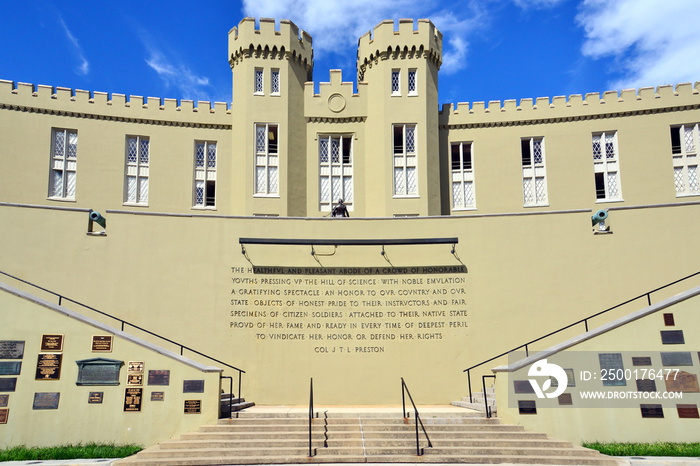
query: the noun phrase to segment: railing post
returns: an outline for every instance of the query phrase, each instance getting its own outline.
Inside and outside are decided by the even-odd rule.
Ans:
[[[309,439],[308,456],[313,458],[312,443],[312,424],[314,404],[313,395],[313,378],[310,378],[310,387],[309,410]]]
[[[470,369],[467,369],[466,372],[467,372],[468,384],[469,395],[470,403],[473,403],[472,393],[471,382],[470,373]]]
[[[588,323],[588,319],[584,319],[585,331],[588,332],[589,330]]]
[[[482,378],[482,387],[483,391],[485,408],[485,412],[486,418],[491,418],[491,411],[488,404],[488,398],[486,388],[485,379],[488,378],[496,378],[496,375],[483,375]]]
[[[403,378],[401,378],[402,386],[402,407],[403,417],[406,418],[407,418],[405,402],[405,383]]]
[[[650,293],[647,293],[646,295],[649,307],[650,305],[651,307],[652,301],[651,303],[651,298]]]

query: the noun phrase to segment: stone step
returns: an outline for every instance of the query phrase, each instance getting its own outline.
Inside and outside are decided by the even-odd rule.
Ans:
[[[193,432],[184,434],[180,437],[184,440],[198,440],[204,438],[210,438],[214,440],[247,439],[287,439],[308,440],[308,431],[304,432],[238,432],[234,433],[228,432]],[[547,439],[546,434],[538,432],[516,431],[492,431],[488,433],[488,439],[510,439],[514,441],[535,439]],[[484,438],[485,434],[484,431],[461,431],[456,434],[448,432],[429,432],[430,438],[435,441],[441,439],[449,439],[457,437],[464,440]],[[361,438],[362,433],[358,431],[347,431],[343,432],[333,432],[334,439],[355,438]],[[384,432],[385,438],[404,438],[408,436],[416,437],[413,431],[410,435],[404,432]],[[313,430],[313,436],[322,435],[323,431]]]
[[[346,425],[414,425],[414,417],[406,418],[401,418],[393,417],[391,418],[313,418],[312,424]],[[218,420],[218,425],[231,425],[244,426],[269,425],[308,426],[309,418],[276,418],[272,419],[266,418],[232,418]],[[483,417],[451,418],[420,418],[424,425],[479,425],[500,424],[496,419],[488,419]]]

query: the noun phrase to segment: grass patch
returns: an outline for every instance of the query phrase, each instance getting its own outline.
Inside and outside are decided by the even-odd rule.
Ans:
[[[33,447],[19,446],[8,449],[0,450],[0,461],[52,460],[70,459],[111,458],[123,458],[141,451],[143,447],[136,445],[127,445],[107,444],[87,443],[85,444],[70,444],[52,447]]]
[[[587,442],[582,445],[583,447],[593,449],[610,456],[657,456],[700,457],[700,443],[678,443],[666,442],[644,443],[615,443]]]

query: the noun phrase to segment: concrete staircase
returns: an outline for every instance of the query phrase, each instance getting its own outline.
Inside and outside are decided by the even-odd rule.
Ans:
[[[422,419],[434,448],[425,448],[425,455],[417,456],[413,413],[410,419],[403,419],[400,408],[355,409],[347,408],[321,408],[312,426],[312,451],[315,456],[309,457],[308,415],[301,409],[273,410],[262,407],[255,407],[237,414],[238,418],[220,420],[218,424],[201,427],[199,431],[182,435],[180,439],[162,442],[131,457],[115,462],[117,466],[160,465],[176,466],[182,465],[286,464],[303,463],[505,463],[593,465],[614,465],[620,463],[595,451],[575,446],[568,442],[548,438],[545,434],[526,432],[519,426],[501,424],[497,419],[486,419],[481,414],[457,408],[420,408]],[[420,441],[421,447],[427,447],[427,442],[421,431]]]
[[[476,392],[472,394],[472,400],[468,397],[463,397],[458,401],[452,401],[450,405],[470,409],[483,413],[486,411],[486,403],[488,403],[488,408],[492,415],[496,415],[497,412],[494,388],[486,388],[486,395],[482,392]]]

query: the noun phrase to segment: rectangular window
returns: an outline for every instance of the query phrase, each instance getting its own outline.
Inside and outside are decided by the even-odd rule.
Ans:
[[[472,142],[457,142],[451,144],[451,171],[453,210],[466,209],[472,209],[476,208],[475,200],[474,179],[474,175],[472,161]]]
[[[524,206],[544,206],[548,204],[544,147],[544,142],[543,138],[526,138],[521,140],[522,170],[523,168],[523,188]]]
[[[700,145],[699,128],[699,124],[691,124],[675,127],[671,127],[671,138],[675,188],[677,196],[700,195],[700,183],[698,177],[698,146]]]
[[[272,69],[271,72],[271,95],[280,95],[280,73],[279,69]]]
[[[417,73],[416,69],[410,69],[408,72],[408,95],[417,95]]]
[[[194,182],[193,203],[194,207],[204,208],[216,206],[216,166],[217,162],[216,149],[216,142],[204,141],[195,141],[194,171]]]
[[[279,139],[278,126],[274,124],[255,124],[255,195],[279,195]]]
[[[394,196],[415,196],[418,194],[417,183],[417,157],[416,124],[398,124],[393,126],[393,144]]]
[[[51,164],[49,186],[49,198],[74,200],[76,192],[77,162],[77,147],[78,139],[77,130],[59,129],[52,129]]]
[[[254,74],[254,95],[264,95],[264,73],[262,68],[256,68]]]
[[[126,141],[125,185],[125,189],[124,202],[132,204],[148,204],[149,184],[149,165],[150,161],[149,148],[149,138],[138,136],[127,136]]]
[[[401,93],[400,82],[400,70],[394,68],[391,72],[391,94],[394,95],[400,95]]]
[[[611,132],[595,133],[592,137],[592,147],[595,178],[596,199],[600,201],[609,200],[622,200],[620,179],[619,172],[619,161],[616,131]]]
[[[330,212],[334,204],[343,199],[348,209],[352,211],[353,195],[352,135],[319,135],[319,166],[320,210]]]

